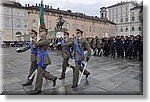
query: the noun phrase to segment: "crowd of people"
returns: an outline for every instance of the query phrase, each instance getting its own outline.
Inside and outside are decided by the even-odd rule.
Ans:
[[[132,35],[128,36],[119,36],[103,37],[87,37],[86,40],[88,41],[91,48],[93,52],[93,56],[99,56],[99,57],[103,55],[106,56],[110,56],[112,58],[123,58],[121,59],[128,58],[130,60],[132,60],[134,58],[142,61],[143,59],[143,36],[139,35],[135,36]],[[61,40],[62,42],[63,38],[53,38],[55,39],[50,39],[49,38],[50,42],[49,50],[56,50],[61,51],[62,49],[61,44]]]

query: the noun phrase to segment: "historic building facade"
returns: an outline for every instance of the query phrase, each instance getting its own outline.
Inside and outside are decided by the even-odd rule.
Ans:
[[[27,8],[26,8],[22,6],[21,5],[21,4],[14,2],[4,2],[3,5],[3,11],[1,12],[2,20],[3,20],[2,22],[3,36],[2,40],[7,41],[19,41],[23,40],[22,41],[26,40],[26,36],[28,33],[28,12]]]
[[[45,5],[44,14],[45,12],[44,20],[46,24],[46,26],[49,30],[50,31],[54,31],[54,30],[56,23],[57,18],[61,15],[62,16],[63,16],[66,21],[66,22],[63,27],[68,29],[70,36],[74,35],[75,33],[76,28],[79,28],[83,30],[84,32],[84,36],[87,37],[92,36],[90,37],[99,36],[105,36],[107,32],[108,37],[110,35],[116,35],[116,27],[115,23],[111,22],[112,21],[106,20],[101,18],[88,16],[82,13],[73,13],[71,10],[65,11],[58,9],[60,8],[54,9],[51,7],[53,6]],[[37,4],[34,6],[26,5],[29,9],[29,16],[28,14],[29,29],[38,29],[38,24],[39,8]]]
[[[130,1],[128,2],[123,2],[107,7],[108,15],[107,15],[109,20],[115,23],[116,23],[117,29],[116,31],[117,35],[122,35],[126,36],[131,35],[142,35],[142,24],[140,20],[142,15],[140,15],[140,11],[143,6],[142,4],[142,6],[134,2]]]
[[[79,28],[83,30],[84,31],[84,35],[85,37],[89,37],[100,36],[100,37],[105,36],[112,36],[116,35],[116,24],[112,22],[107,19],[103,19],[103,17],[100,18],[98,17],[89,16],[82,13],[77,13],[79,12],[74,13],[70,10],[65,11],[58,8],[57,9],[53,9],[52,6],[46,5],[44,5],[44,19],[46,26],[49,30],[49,32],[53,32],[55,27],[57,18],[61,15],[62,16],[63,16],[66,21],[66,22],[63,27],[68,29],[69,33],[70,33],[70,37],[74,35],[75,33],[76,28]],[[34,29],[38,31],[39,19],[39,4],[31,5],[27,4],[24,6],[21,5],[21,4],[14,2],[5,2],[3,3],[4,9],[2,14],[3,20],[3,28],[4,32],[3,36],[3,41],[10,40],[8,41],[21,40],[25,40],[29,39],[29,34],[28,32],[32,29]]]

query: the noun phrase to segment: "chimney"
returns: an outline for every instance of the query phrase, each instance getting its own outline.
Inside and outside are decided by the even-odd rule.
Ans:
[[[50,6],[50,9],[52,9],[52,6]]]
[[[36,2],[36,6],[37,8],[37,4]]]
[[[49,10],[49,5],[47,7]]]
[[[28,3],[28,8],[30,6]]]
[[[25,7],[27,7],[27,4],[25,4]]]
[[[59,10],[59,7],[56,9]]]

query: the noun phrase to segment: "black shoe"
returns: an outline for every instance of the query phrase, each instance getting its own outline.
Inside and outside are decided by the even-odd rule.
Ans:
[[[53,81],[53,86],[57,85],[56,84],[57,77],[55,77]]]
[[[66,77],[60,77],[59,80],[61,80],[65,78]]]
[[[36,90],[38,91],[34,91],[29,94],[31,95],[35,95],[41,93],[41,90]]]
[[[29,83],[27,82],[21,85],[26,86],[33,84],[31,83]]]
[[[72,85],[71,88],[76,88],[78,86],[76,85]]]
[[[90,72],[85,76],[87,79],[90,74]]]

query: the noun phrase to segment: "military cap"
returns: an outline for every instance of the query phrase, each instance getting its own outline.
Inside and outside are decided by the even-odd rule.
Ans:
[[[81,32],[82,35],[83,31],[79,29],[76,29],[76,31]]]
[[[37,32],[33,29],[31,29],[31,32],[34,32],[37,36]]]

